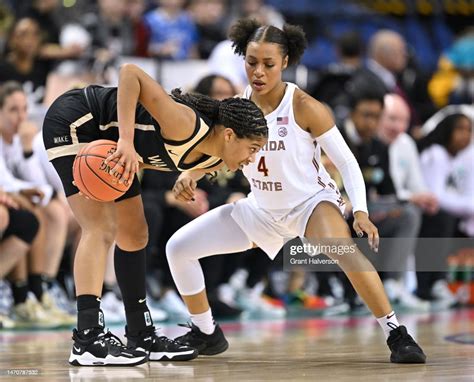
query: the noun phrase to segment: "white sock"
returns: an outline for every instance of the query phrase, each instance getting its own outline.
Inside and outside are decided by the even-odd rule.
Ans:
[[[384,332],[386,339],[389,337],[390,333],[391,330],[396,329],[399,325],[396,315],[393,311],[386,315],[376,319]]]
[[[197,314],[191,314],[191,319],[192,323],[198,327],[202,333],[209,335],[213,333],[215,329],[215,323],[212,314],[211,309],[209,309],[209,310],[203,313]]]

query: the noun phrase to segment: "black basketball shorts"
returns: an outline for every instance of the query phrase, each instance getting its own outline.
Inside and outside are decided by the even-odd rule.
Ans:
[[[90,142],[101,139],[99,124],[93,117],[84,95],[84,89],[75,89],[67,92],[56,99],[47,112],[43,125],[43,139],[48,156],[62,182],[66,196],[72,196],[80,191],[73,183],[73,164],[75,157],[81,148]],[[137,176],[135,176],[131,186],[127,192],[115,201],[116,202],[136,196],[141,193],[140,183]]]

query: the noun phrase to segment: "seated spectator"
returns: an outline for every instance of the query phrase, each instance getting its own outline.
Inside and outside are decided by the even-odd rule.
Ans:
[[[82,54],[84,50],[82,46],[78,44],[72,44],[66,47],[62,47],[60,44],[60,37],[61,27],[58,21],[56,12],[60,4],[58,0],[34,0],[30,2],[29,7],[22,13],[22,17],[33,19],[38,23],[41,33],[41,46],[39,54],[40,58],[46,60],[54,60],[73,59],[78,58]]]
[[[13,80],[23,84],[25,88],[30,94],[34,93],[33,97],[37,102],[41,101],[44,95],[47,77],[51,70],[51,64],[39,57],[39,53],[41,45],[40,32],[39,25],[32,19],[24,18],[17,21],[14,25],[8,40],[7,45],[9,50],[4,59],[0,61],[0,85],[7,81]]]
[[[474,77],[474,30],[470,29],[453,44],[441,57],[438,64],[438,69],[431,79],[429,86],[429,93],[435,103],[438,107],[443,107],[449,104],[472,104],[474,97],[474,89],[473,85]]]
[[[150,36],[150,30],[143,17],[146,9],[146,0],[127,0],[126,4],[127,10],[126,12],[130,18],[132,24],[134,39],[134,46],[133,55],[140,57],[148,57],[148,48]]]
[[[198,58],[197,46],[198,40],[198,36],[195,24],[188,13],[184,9],[185,0],[158,0],[159,6],[145,15],[145,20],[150,30],[150,41],[148,51],[150,56],[164,59],[179,60],[194,58]]]
[[[186,317],[187,309],[175,290],[165,254],[165,245],[168,238],[179,228],[196,217],[201,215],[209,209],[208,194],[198,187],[194,203],[185,203],[175,199],[171,191],[178,174],[154,171],[145,171],[142,180],[143,199],[145,214],[149,228],[149,239],[147,247],[147,270],[150,275],[158,276],[161,286],[160,296],[153,296],[159,298],[160,307],[173,317]]]
[[[422,122],[428,118],[434,110],[427,93],[427,87],[424,83],[423,77],[414,64],[410,59],[408,52],[407,43],[402,35],[392,30],[378,30],[370,39],[368,47],[368,58],[365,67],[357,71],[354,75],[352,84],[358,86],[362,86],[369,83],[373,86],[383,87],[386,92],[396,93],[402,97],[409,106],[410,110],[410,128],[421,126]],[[410,70],[411,81],[405,81],[405,73]],[[416,89],[411,85],[416,83]]]
[[[389,148],[389,154],[390,172],[395,188],[398,199],[402,201],[408,201],[419,207],[423,211],[429,214],[433,214],[437,212],[439,207],[439,202],[437,198],[426,186],[423,175],[421,171],[419,155],[415,141],[406,132],[408,128],[410,119],[410,112],[407,104],[399,95],[393,94],[387,94],[384,98],[385,107],[380,123],[378,135],[381,141],[385,143]]]
[[[410,112],[408,106],[400,96],[395,94],[387,94],[384,98],[385,106],[380,123],[378,136],[389,148],[389,154],[390,174],[393,181],[398,199],[409,203],[418,208],[419,219],[421,219],[421,214],[433,215],[438,212],[439,206],[439,202],[436,196],[426,187],[421,169],[419,156],[416,144],[413,139],[406,132],[409,126],[410,118]],[[387,286],[387,290],[396,290],[399,296],[408,293],[402,278],[385,280],[384,284]],[[408,248],[409,252],[408,255],[415,255],[415,249],[414,245]],[[417,209],[413,208],[413,213],[417,214]],[[414,236],[418,236],[419,232],[416,232]]]
[[[319,79],[311,93],[312,96],[331,107],[335,115],[335,119],[342,119],[348,114],[347,107],[343,102],[339,102],[344,95],[344,87],[354,74],[356,70],[362,66],[363,48],[360,36],[356,32],[352,32],[341,35],[337,42],[337,50],[339,61],[329,66],[326,70],[322,72]]]
[[[415,206],[409,203],[402,203],[398,200],[397,195],[390,173],[390,168],[388,148],[377,137],[379,122],[383,112],[384,102],[384,93],[377,87],[371,87],[371,83],[353,89],[349,95],[351,111],[350,116],[340,124],[341,132],[356,158],[360,166],[366,184],[368,196],[368,209],[372,220],[377,227],[381,238],[404,238],[398,245],[386,246],[376,259],[385,272],[380,275],[383,281],[400,278],[402,271],[406,270],[407,258],[409,254],[413,252],[421,221],[421,215]],[[392,300],[396,300],[405,308],[427,311],[430,303],[421,300],[409,292],[401,291],[396,288],[387,286],[387,294]],[[355,301],[349,301],[354,309],[359,309]]]
[[[39,303],[52,317],[65,324],[74,324],[74,317],[59,309],[47,289],[43,287],[43,282],[56,277],[64,250],[67,232],[67,217],[65,204],[53,193],[53,189],[47,182],[44,174],[33,152],[33,141],[38,132],[37,128],[27,121],[27,107],[26,96],[19,83],[7,82],[0,89],[0,143],[2,150],[0,154],[10,172],[16,174],[22,180],[14,180],[2,179],[0,182],[9,182],[5,187],[12,187],[11,191],[23,191],[26,206],[40,219],[40,232],[32,247],[29,272],[29,285]],[[24,317],[24,312],[19,316]]]
[[[450,189],[453,177],[453,166],[460,153],[468,147],[471,141],[472,133],[472,121],[466,115],[455,113],[447,116],[425,137],[418,143],[418,147],[421,152],[420,160],[425,182],[428,188],[437,196],[440,206],[440,211],[434,216],[424,215],[420,234],[421,238],[448,238],[454,235],[456,227],[456,218],[468,216],[474,212],[474,204],[472,200],[472,195],[467,195],[463,192],[457,193]],[[449,290],[446,281],[446,272],[417,272],[418,286],[417,294],[422,298],[434,300],[437,305],[448,307],[456,303],[456,300]],[[448,243],[444,247],[438,246],[436,256],[430,256],[430,269],[446,269],[446,258],[450,249]],[[417,260],[420,264],[417,269],[426,269],[426,263],[422,262],[430,251],[420,244],[417,250]]]
[[[215,46],[220,42],[226,39],[226,34],[227,26],[229,21],[227,16],[228,14],[227,5],[225,0],[192,0],[188,8],[191,16],[196,25],[197,31],[199,35],[199,39],[197,47],[200,59],[208,59]]]
[[[94,65],[93,69],[98,72],[104,69],[120,55],[132,55],[134,51],[135,47],[133,30],[131,21],[126,13],[126,0],[100,0],[97,2],[98,8],[91,12],[85,14],[81,19],[82,26],[89,32],[91,39],[91,46],[92,52],[88,52],[94,61]]]
[[[237,93],[235,88],[230,80],[225,77],[218,75],[214,74],[210,74],[210,75],[203,77],[197,84],[194,89],[194,92],[202,94],[207,95],[218,100],[222,100],[228,98],[234,97]]]
[[[24,258],[30,249],[31,245],[37,234],[39,226],[38,220],[33,213],[20,208],[19,204],[15,200],[13,196],[5,192],[0,187],[0,281],[9,274],[19,261]],[[14,321],[8,317],[8,312],[0,311],[0,329],[5,328],[11,329],[16,326]]]
[[[467,148],[461,151],[453,162],[452,176],[455,189],[452,192],[463,200],[469,201],[465,212],[460,216],[459,223],[456,228],[455,237],[474,237],[474,213],[473,209],[474,201],[472,197],[474,194],[474,145],[472,141]]]

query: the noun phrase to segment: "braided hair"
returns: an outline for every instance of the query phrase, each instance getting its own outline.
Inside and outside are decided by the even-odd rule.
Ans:
[[[234,52],[239,55],[245,56],[248,43],[253,41],[256,42],[267,42],[279,44],[283,58],[288,55],[288,65],[293,65],[298,63],[307,46],[306,34],[300,26],[285,24],[282,30],[271,25],[264,25],[254,19],[240,19],[230,28],[229,38],[233,44]]]
[[[238,138],[268,138],[268,129],[265,117],[260,109],[252,101],[242,98],[229,98],[219,101],[205,95],[189,93],[183,93],[177,88],[172,90],[171,94],[174,99],[183,103],[191,107],[212,121],[212,125],[219,124],[232,129]]]

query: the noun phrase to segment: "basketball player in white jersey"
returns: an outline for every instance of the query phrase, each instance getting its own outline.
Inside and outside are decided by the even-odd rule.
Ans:
[[[285,238],[304,237],[311,241],[326,238],[351,238],[350,230],[342,214],[343,200],[334,182],[320,163],[321,147],[340,171],[353,208],[355,232],[361,237],[366,232],[371,247],[377,252],[379,239],[377,230],[368,217],[365,186],[358,163],[342,137],[328,109],[291,83],[282,82],[282,72],[287,66],[297,63],[306,46],[305,34],[300,27],[287,25],[281,30],[272,26],[264,26],[253,20],[240,20],[233,27],[230,34],[236,53],[245,57],[245,66],[250,85],[245,90],[243,96],[255,102],[265,114],[269,130],[269,141],[257,155],[254,162],[244,166],[243,171],[252,186],[248,197],[233,204],[221,206],[199,217],[175,233],[167,244],[167,256],[175,282],[191,314],[190,332],[176,339],[180,343],[197,348],[200,354],[209,355],[221,353],[227,349],[228,344],[219,326],[214,323],[207,299],[203,275],[198,259],[215,254],[241,252],[255,245],[260,247],[273,259],[285,242]],[[391,354],[390,361],[398,363],[425,363],[426,356],[404,327],[400,326],[385,293],[378,274],[363,254],[358,251],[353,256],[339,256],[339,264],[358,293],[369,307],[384,331]],[[196,182],[203,174],[196,171],[181,174],[174,188],[175,195],[186,202],[192,200]],[[353,269],[367,270],[362,272]]]

